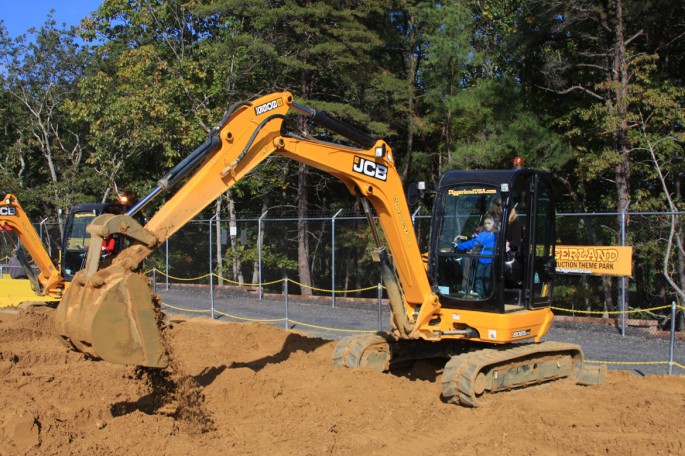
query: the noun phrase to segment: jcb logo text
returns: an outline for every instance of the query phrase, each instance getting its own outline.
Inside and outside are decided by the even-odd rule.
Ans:
[[[3,216],[16,216],[16,209],[15,207],[7,206],[2,206],[4,207],[0,207],[0,215]]]
[[[353,171],[384,181],[386,181],[387,177],[388,168],[384,166],[360,157],[354,157]]]

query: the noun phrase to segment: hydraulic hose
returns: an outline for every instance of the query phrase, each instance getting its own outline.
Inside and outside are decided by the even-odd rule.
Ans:
[[[157,195],[168,188],[173,186],[199,164],[205,157],[219,148],[221,144],[221,140],[219,134],[220,129],[228,120],[233,113],[243,106],[251,106],[251,102],[247,101],[240,101],[230,106],[224,115],[219,124],[210,131],[208,139],[173,168],[164,176],[158,181],[158,185],[145,197],[126,213],[130,216],[135,215]]]
[[[370,149],[376,144],[377,140],[369,135],[350,125],[331,117],[323,111],[319,111],[305,107],[294,102],[291,107],[304,116],[311,119],[315,123],[334,133],[338,134],[358,144],[366,149]]]

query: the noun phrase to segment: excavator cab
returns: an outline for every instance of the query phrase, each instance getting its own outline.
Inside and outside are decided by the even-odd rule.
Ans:
[[[66,223],[62,242],[61,271],[65,280],[72,281],[75,274],[85,267],[91,236],[86,230],[87,226],[91,224],[96,217],[105,214],[119,215],[124,213],[132,206],[126,202],[116,202],[114,203],[89,203],[76,205],[71,208]],[[113,251],[118,252],[124,248],[125,239],[121,237],[112,238],[114,244]]]
[[[555,270],[554,250],[555,236],[555,209],[551,179],[545,172],[519,167],[509,170],[479,171],[447,171],[440,181],[434,206],[429,275],[443,307],[499,313],[506,313],[543,308],[551,305],[552,280]],[[484,220],[491,217],[493,222],[489,238],[484,234]],[[481,239],[490,239],[495,245],[484,246]]]

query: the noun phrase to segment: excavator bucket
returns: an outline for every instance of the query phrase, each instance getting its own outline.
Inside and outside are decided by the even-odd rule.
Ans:
[[[79,351],[92,357],[114,363],[162,368],[168,365],[167,351],[164,345],[160,329],[161,317],[158,303],[154,301],[146,280],[142,275],[115,265],[106,269],[107,276],[96,275],[87,280],[85,271],[79,271],[58,307],[55,318],[55,325],[61,339],[69,348]]]
[[[85,268],[76,274],[58,307],[55,318],[55,326],[58,334],[67,347],[79,351],[96,359],[101,359],[112,363],[162,368],[168,365],[167,351],[162,338],[162,313],[148,286],[146,278],[141,274],[134,271],[139,262],[134,254],[146,246],[154,245],[156,239],[128,215],[101,214],[85,230],[91,234]],[[100,264],[103,239],[113,234],[124,235],[140,244],[119,252],[111,264]]]

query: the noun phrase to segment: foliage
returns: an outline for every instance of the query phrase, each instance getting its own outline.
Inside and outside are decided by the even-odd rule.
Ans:
[[[32,217],[53,215],[77,202],[109,199],[116,191],[147,195],[156,180],[204,140],[208,132],[232,103],[276,90],[291,90],[299,101],[332,114],[389,141],[403,179],[436,182],[444,169],[508,168],[514,156],[524,156],[529,166],[550,170],[563,185],[562,204],[574,210],[616,211],[629,202],[631,210],[660,211],[669,207],[669,197],[683,211],[682,185],[685,178],[683,105],[684,101],[685,5],[675,0],[626,0],[594,1],[530,0],[402,1],[274,0],[107,0],[76,29],[59,28],[51,17],[27,35],[11,40],[0,22],[0,174],[1,190],[16,192]],[[275,156],[232,190],[237,214],[299,210],[302,216],[309,211],[349,209],[355,204],[329,175],[306,170]],[[670,221],[659,221],[646,230],[628,227],[628,238],[636,247],[636,277],[657,287],[663,240],[669,236]],[[354,232],[340,239],[349,255],[337,259],[336,274],[358,273],[355,261],[369,244]],[[587,242],[615,242],[621,227],[617,218],[610,224],[577,226],[588,234]],[[305,227],[282,238],[284,243],[306,233],[313,243],[309,261],[322,244],[326,228]],[[331,142],[342,139],[301,121],[294,128]],[[272,266],[293,272],[291,261],[299,252],[290,252],[284,257],[265,255]],[[317,260],[308,265],[325,275],[332,264]],[[675,272],[682,260],[674,250],[669,260]],[[246,268],[250,268],[250,251],[241,251]]]
[[[30,36],[23,35],[10,41],[3,27],[0,49],[4,72],[2,80],[2,96],[7,102],[2,111],[6,135],[3,142],[5,147],[2,160],[3,173],[16,188],[27,189],[26,193],[17,191],[28,205],[35,204],[45,212],[55,214],[54,208],[67,208],[91,187],[99,185],[97,180],[87,179],[75,182],[81,173],[88,175],[83,156],[86,141],[81,126],[65,113],[65,105],[74,94],[75,88],[90,62],[90,49],[77,44],[75,30],[58,28],[50,13],[43,26],[29,30]]]

